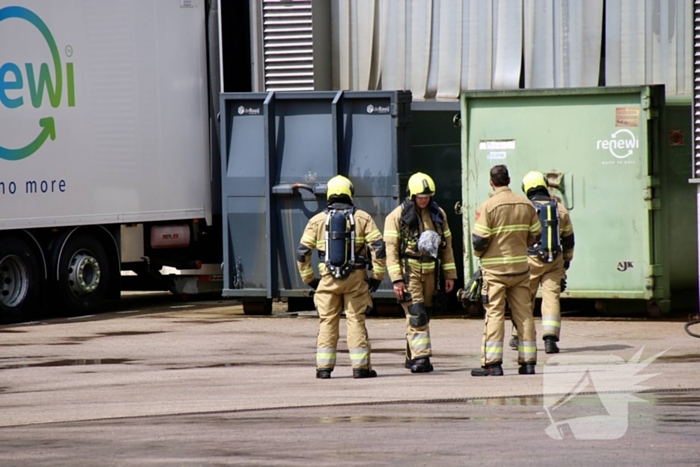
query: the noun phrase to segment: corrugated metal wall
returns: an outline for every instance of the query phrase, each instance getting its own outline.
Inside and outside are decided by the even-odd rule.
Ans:
[[[334,89],[411,89],[415,98],[457,98],[461,90],[492,89],[518,89],[522,75],[525,88],[547,88],[597,86],[603,65],[605,85],[665,84],[669,95],[690,95],[692,91],[692,0],[525,0],[521,2],[509,0],[476,1],[462,0],[331,0],[332,16],[332,72]]]

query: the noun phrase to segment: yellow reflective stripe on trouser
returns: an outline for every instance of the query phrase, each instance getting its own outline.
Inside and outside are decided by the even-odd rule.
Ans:
[[[537,349],[535,341],[519,341],[518,347],[519,355],[519,361],[527,361],[528,359],[532,359],[536,358]]]
[[[316,359],[317,364],[317,368],[334,368],[336,361],[336,348],[317,348]]]
[[[352,368],[367,368],[369,361],[369,349],[365,348],[350,348],[349,351],[349,355],[351,362]]]
[[[561,322],[560,318],[547,316],[542,318],[542,328],[543,334],[548,334],[546,333],[554,334],[558,336],[561,326]]]
[[[410,336],[410,346],[412,350],[417,351],[427,350],[431,348],[431,342],[430,337],[428,332],[419,332]]]
[[[486,341],[484,346],[482,347],[482,351],[486,360],[489,361],[493,361],[495,360],[502,361],[503,353],[503,342]]]
[[[481,264],[484,265],[510,264],[525,263],[527,262],[527,256],[509,256],[505,257],[501,257],[481,258]]]

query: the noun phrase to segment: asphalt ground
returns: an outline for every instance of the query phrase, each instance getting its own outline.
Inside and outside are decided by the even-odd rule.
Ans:
[[[287,313],[278,308],[268,317],[245,316],[240,306],[218,300],[194,303],[157,300],[146,294],[124,304],[122,309],[98,315],[0,327],[0,465],[464,465],[700,465],[700,340],[687,335],[680,320],[564,318],[560,355],[546,355],[539,340],[537,376],[517,375],[517,352],[505,349],[503,377],[473,378],[469,369],[478,367],[483,321],[454,315],[431,321],[435,372],[416,376],[403,368],[404,326],[401,318],[369,318],[367,325],[372,343],[372,365],[380,375],[374,379],[352,380],[342,322],[337,365],[331,380],[316,380],[314,366],[317,320],[313,313]]]

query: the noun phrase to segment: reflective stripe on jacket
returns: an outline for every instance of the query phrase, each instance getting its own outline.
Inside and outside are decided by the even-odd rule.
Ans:
[[[403,261],[404,257],[408,257],[408,267],[426,273],[432,273],[435,269],[435,260],[423,259],[418,251],[415,240],[404,238],[404,251],[400,251],[401,245],[401,225],[402,206],[400,205],[391,212],[385,220],[384,235],[387,252],[387,269],[392,282],[404,280]],[[439,250],[440,265],[445,279],[456,279],[457,275],[452,244],[452,237],[444,210],[440,207],[440,212],[444,220],[442,232],[445,240],[445,246]],[[416,209],[420,214],[418,237],[424,230],[437,230],[432,220],[428,209]]]
[[[540,239],[541,228],[537,213],[533,205],[527,198],[514,193],[507,187],[499,187],[491,194],[489,199],[480,206],[476,213],[476,219],[472,233],[472,242],[475,255],[481,259],[482,269],[498,274],[518,274],[528,271],[527,248]]]
[[[357,209],[354,214],[355,228],[355,255],[367,255],[370,249],[372,256],[372,263],[373,269],[372,278],[382,281],[386,272],[386,253],[385,244],[380,231],[370,215],[364,211]],[[297,250],[297,265],[303,281],[307,284],[313,280],[314,274],[311,262],[311,254],[314,249],[318,249],[321,254],[325,255],[326,248],[325,243],[326,224],[327,213],[324,211],[311,218],[307,224]],[[329,274],[324,263],[319,262],[319,274],[323,276]]]

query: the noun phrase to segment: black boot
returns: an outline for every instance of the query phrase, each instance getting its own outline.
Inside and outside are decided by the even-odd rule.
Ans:
[[[473,369],[471,372],[471,376],[503,376],[503,370],[501,364],[490,364],[492,365],[487,365],[480,368]]]
[[[375,370],[365,369],[353,369],[353,378],[355,379],[366,378],[373,378],[377,376],[377,374]]]
[[[533,363],[526,363],[520,364],[520,367],[518,372],[519,374],[530,375],[534,375],[535,373],[535,369],[536,363],[532,362]]]
[[[514,350],[518,350],[519,341],[517,336],[512,336],[509,342],[509,344],[510,348]]]
[[[316,374],[316,378],[321,379],[330,379],[331,375],[332,369],[317,369]]]
[[[427,373],[433,371],[433,366],[430,362],[430,358],[428,357],[416,358],[410,368],[412,373]]]
[[[559,349],[556,343],[558,339],[554,336],[545,336],[544,339],[545,346],[545,350],[546,354],[559,353]]]
[[[411,355],[410,347],[409,346],[407,342],[407,344],[405,358],[405,369],[411,369],[415,362],[415,360],[409,358],[409,355]]]

